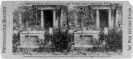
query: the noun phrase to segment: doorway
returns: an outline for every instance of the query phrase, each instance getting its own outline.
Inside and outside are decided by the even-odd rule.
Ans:
[[[44,10],[44,26],[45,24],[44,28],[47,29],[50,27],[53,27],[53,10]]]
[[[104,27],[108,27],[108,10],[99,10],[100,18],[100,28],[103,29]]]

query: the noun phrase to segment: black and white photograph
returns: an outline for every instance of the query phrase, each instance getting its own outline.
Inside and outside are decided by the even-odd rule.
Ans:
[[[12,3],[13,7],[9,7],[15,10],[11,11],[6,11],[13,15],[12,16],[9,20],[13,22],[11,23],[7,22],[6,24],[12,24],[10,29],[11,33],[10,44],[11,50],[11,54],[14,55],[21,55],[26,56],[26,55],[30,56],[34,55],[35,56],[81,56],[123,56],[123,50],[124,40],[129,40],[127,39],[123,39],[124,37],[123,33],[125,33],[123,28],[126,28],[124,24],[123,20],[125,20],[123,15],[124,4],[120,2],[63,2],[65,3],[55,2],[49,3],[44,1],[42,2],[30,2],[16,3]],[[8,31],[6,31],[7,35],[8,37]],[[5,16],[9,18],[9,15]],[[4,9],[3,7],[3,11],[4,13]],[[3,17],[4,19],[4,15],[3,13]],[[7,6],[5,9],[8,8]],[[8,41],[8,39],[5,40]]]
[[[13,16],[13,42],[12,40],[13,48],[13,53],[16,54],[30,54],[28,55],[36,54],[40,54],[47,55],[45,54],[60,55],[80,55],[78,54],[84,55],[95,54],[107,52],[112,52],[116,54],[119,53],[121,54],[122,50],[122,4],[118,3],[112,3],[105,5],[88,5],[84,6],[80,5],[32,5],[28,6],[28,3],[24,5],[18,7],[18,9],[14,11]]]

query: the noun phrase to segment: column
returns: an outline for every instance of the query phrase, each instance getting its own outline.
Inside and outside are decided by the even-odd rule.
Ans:
[[[43,10],[41,10],[41,28],[45,29],[44,28],[44,17]]]
[[[77,12],[75,10],[75,24],[77,28]]]
[[[56,24],[58,24],[56,21],[56,14],[54,9],[53,11],[53,27],[56,27]]]
[[[109,27],[111,27],[112,29],[113,25],[113,21],[111,19],[111,10],[109,8],[108,13],[108,21]]]
[[[63,11],[61,9],[60,21],[60,27],[62,27],[62,22],[63,16],[62,18],[63,14],[62,13]]]
[[[96,25],[98,29],[100,26],[99,18],[100,14],[99,16],[99,10],[96,10]]]
[[[38,15],[36,12],[36,18],[35,23],[36,21],[35,25],[36,24],[38,23],[37,19],[38,20],[37,14]]]
[[[118,26],[118,12],[116,10],[116,15],[115,22],[115,26]]]

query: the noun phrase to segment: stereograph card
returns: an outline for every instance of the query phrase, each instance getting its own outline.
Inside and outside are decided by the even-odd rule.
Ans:
[[[132,15],[133,17],[132,7],[129,2],[125,1],[100,1],[102,2],[96,1],[45,1],[3,1],[2,3],[1,10],[2,30],[2,38],[1,43],[2,49],[1,47],[2,53],[2,57],[5,58],[31,58],[58,57],[73,58],[71,57],[94,58],[117,58],[115,57],[121,58],[126,57],[124,58],[131,57],[132,49],[132,35],[131,37],[132,31]]]

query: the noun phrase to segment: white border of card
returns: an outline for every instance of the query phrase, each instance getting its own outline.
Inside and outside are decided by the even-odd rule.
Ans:
[[[58,57],[62,57],[69,58],[74,57],[78,58],[79,57],[86,58],[90,57],[89,58],[112,58],[116,57],[121,58],[127,58],[132,56],[132,18],[133,16],[132,7],[128,1],[100,1],[102,2],[96,1],[53,1],[3,1],[2,4],[1,8],[2,32],[2,38],[1,43],[2,49],[2,57],[5,58],[43,58],[47,57],[49,58]],[[69,39],[74,39],[74,45],[71,45],[71,47],[76,47],[76,49],[79,51],[83,51],[79,53],[73,51],[75,54],[65,54],[68,52],[65,50],[62,51],[63,53],[58,52],[54,53],[53,52],[49,53],[45,53],[45,52],[41,54],[36,51],[34,52],[30,52],[38,48],[38,40],[39,40],[43,39],[47,30],[44,28],[48,28],[49,27],[48,33],[50,38],[53,38],[53,35],[52,35],[54,31],[53,29],[61,27],[66,28],[59,31],[64,31],[66,30],[68,26],[67,25],[71,26],[72,24],[70,23],[66,25],[58,25],[66,23],[65,20],[63,23],[63,16],[65,17],[63,13],[67,5],[68,10],[69,8],[72,9],[74,5],[75,7],[76,5],[75,9],[72,11],[78,11],[77,13],[83,12],[80,10],[81,8],[86,10],[84,6],[90,7],[89,11],[92,11],[92,9],[95,9],[94,13],[95,11],[96,16],[91,18],[96,20],[96,26],[98,29],[96,30],[101,30],[98,28],[102,28],[101,24],[100,24],[102,20],[100,19],[108,19],[107,23],[105,24],[108,26],[116,24],[116,25],[120,26],[122,31],[121,36],[121,41],[122,45],[121,50],[116,51],[116,53],[112,52],[101,52],[97,51],[95,52],[89,51],[88,54],[84,55],[84,52],[82,55],[82,52],[86,51],[87,49],[85,48],[90,48],[95,45],[86,45],[91,43],[90,42],[88,43],[92,38],[95,38],[96,41],[98,37],[100,32],[99,31],[87,30],[93,27],[90,27],[92,26],[86,28],[81,25],[82,29],[82,31],[79,31],[74,28],[74,30],[68,30],[68,33],[66,34],[72,35],[75,37],[70,36]],[[20,12],[24,12],[17,7],[24,6],[34,6],[32,5],[40,6],[40,8],[38,7],[37,9],[39,10],[38,13],[36,12],[34,17],[37,19],[37,18],[41,21],[39,26],[41,26],[41,29],[45,30],[43,31],[37,31],[37,30],[39,27],[37,29],[33,29],[27,28],[25,29],[29,32],[23,31],[21,31],[19,32],[20,44],[15,43],[17,44],[14,46],[14,43],[17,41],[13,41],[13,39],[19,39],[17,38],[13,38],[18,35],[18,31],[16,30],[20,30],[18,27],[17,29],[18,24],[15,24],[14,17],[17,16],[14,12]],[[19,47],[20,48],[24,48],[21,50],[26,50],[31,53],[27,54],[24,54],[20,52],[14,52],[15,47],[18,47],[16,45],[20,45]],[[112,17],[114,12],[114,14],[120,14],[119,13],[119,9],[115,12],[112,11],[115,10],[115,6],[116,8],[120,6],[117,6],[117,7],[112,4],[116,4],[117,5],[121,4],[121,11],[122,15],[121,16],[117,15],[114,16],[116,17]],[[106,38],[110,32],[108,32],[109,27],[106,27],[102,29],[105,36],[104,38],[105,40]],[[29,26],[29,22],[26,22],[28,20],[26,20],[22,22],[20,22],[18,20],[21,29],[22,29],[23,25],[27,24],[28,23],[28,27]],[[51,26],[51,21],[47,21],[43,19],[53,19],[53,22]],[[22,15],[18,15],[18,19],[20,19],[25,18]],[[80,26],[78,22],[77,24],[77,21],[74,21],[76,25],[74,26],[76,27]],[[118,18],[116,19],[122,18],[120,23],[120,20],[111,20],[115,18]],[[48,41],[48,46],[49,46],[53,43],[50,41]],[[106,40],[104,41],[106,42],[102,41],[103,43],[103,45],[107,43]],[[102,7],[91,8],[95,6],[100,6]],[[48,15],[52,15],[52,18],[46,18],[49,17]],[[111,11],[105,9],[111,8]],[[73,27],[69,27],[69,29],[73,29]],[[84,38],[84,40],[80,40],[80,38]],[[89,20],[93,15],[89,15],[90,16]],[[78,18],[80,17],[75,16],[74,16],[76,20],[76,17]],[[72,13],[70,14],[76,14],[76,12]],[[47,11],[41,11],[42,10],[49,10]],[[27,7],[25,7],[20,8],[23,9]],[[69,12],[66,12],[67,16]],[[108,14],[108,17],[103,17],[103,16],[107,16]],[[14,31],[14,26],[16,26],[16,27]],[[24,33],[28,33],[30,35],[28,35]],[[80,49],[81,46],[84,49]],[[18,49],[16,48],[16,50],[20,50],[22,49]],[[23,39],[25,36],[26,40]],[[71,50],[75,48],[73,48],[69,49]],[[101,10],[102,11],[97,11],[97,10]],[[84,19],[82,16],[81,19]],[[38,22],[34,23],[37,24],[38,24]],[[93,21],[89,23],[93,23]],[[115,38],[118,38],[119,34],[118,36]],[[49,22],[46,24],[44,23]],[[78,8],[80,9],[76,9],[76,8]],[[52,13],[52,14],[49,13],[53,12]],[[60,14],[60,15],[57,14],[61,13]],[[99,15],[104,15],[102,16],[101,16]],[[25,24],[23,24],[21,23],[25,23]],[[117,29],[118,31],[120,30],[118,29]],[[43,48],[42,48],[42,49],[46,50]],[[47,48],[48,50],[50,49],[48,48]],[[51,48],[50,52],[52,50]],[[37,7],[32,7],[35,8]],[[60,8],[65,8],[63,9]],[[30,48],[28,49],[25,48]],[[103,7],[103,11],[102,9]]]

